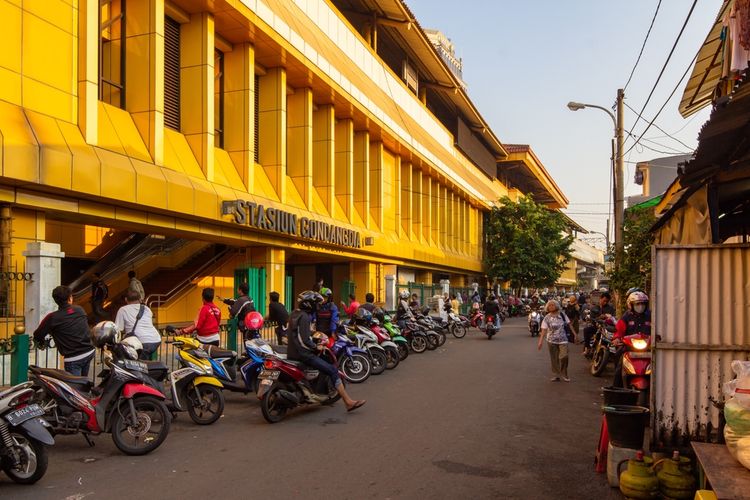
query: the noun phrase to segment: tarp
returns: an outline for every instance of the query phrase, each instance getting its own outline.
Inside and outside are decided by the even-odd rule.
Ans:
[[[709,207],[708,202],[708,187],[704,185],[691,194],[685,203],[673,212],[662,226],[658,230],[655,236],[655,244],[666,245],[711,244],[712,238]]]

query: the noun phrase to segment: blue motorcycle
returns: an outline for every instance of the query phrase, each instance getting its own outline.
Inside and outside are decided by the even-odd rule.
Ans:
[[[372,369],[369,356],[366,350],[358,347],[344,334],[337,334],[330,337],[328,347],[336,358],[340,370],[344,373],[346,380],[352,383],[360,383],[365,381],[370,375]]]

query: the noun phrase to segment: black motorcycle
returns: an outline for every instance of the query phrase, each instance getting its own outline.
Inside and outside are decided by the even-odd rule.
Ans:
[[[615,326],[610,323],[606,320],[595,320],[597,327],[593,345],[591,367],[591,374],[595,376],[600,376],[605,370],[610,358],[616,356],[617,348],[612,344],[614,333],[616,330]]]

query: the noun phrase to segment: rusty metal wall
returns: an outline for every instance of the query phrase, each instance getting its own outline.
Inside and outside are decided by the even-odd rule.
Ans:
[[[750,360],[750,245],[693,245],[687,246],[655,246],[653,250],[652,302],[654,333],[661,336],[661,340],[655,344],[652,383],[652,442],[654,447],[682,447],[692,440],[714,442],[720,439],[721,413],[710,401],[723,401],[722,384],[734,377],[729,364],[735,359]]]

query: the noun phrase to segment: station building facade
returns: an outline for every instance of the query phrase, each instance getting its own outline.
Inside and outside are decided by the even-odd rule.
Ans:
[[[60,282],[73,286],[77,301],[85,305],[93,272],[100,272],[109,286],[111,306],[116,306],[127,286],[127,271],[136,271],[160,323],[191,320],[200,303],[200,287],[212,285],[220,296],[232,296],[238,280],[248,281],[261,308],[272,290],[288,302],[322,276],[338,300],[351,290],[361,299],[367,291],[386,302],[388,281],[430,283],[444,278],[461,287],[482,276],[483,216],[501,195],[518,196],[523,188],[512,184],[513,171],[498,175],[509,154],[471,102],[459,80],[437,54],[411,12],[401,0],[44,0],[34,1],[0,0],[0,135],[0,244],[3,270],[22,272],[29,243],[55,243],[63,253]],[[4,316],[24,316],[23,280],[1,286]],[[560,208],[568,200],[526,160],[528,179]]]

